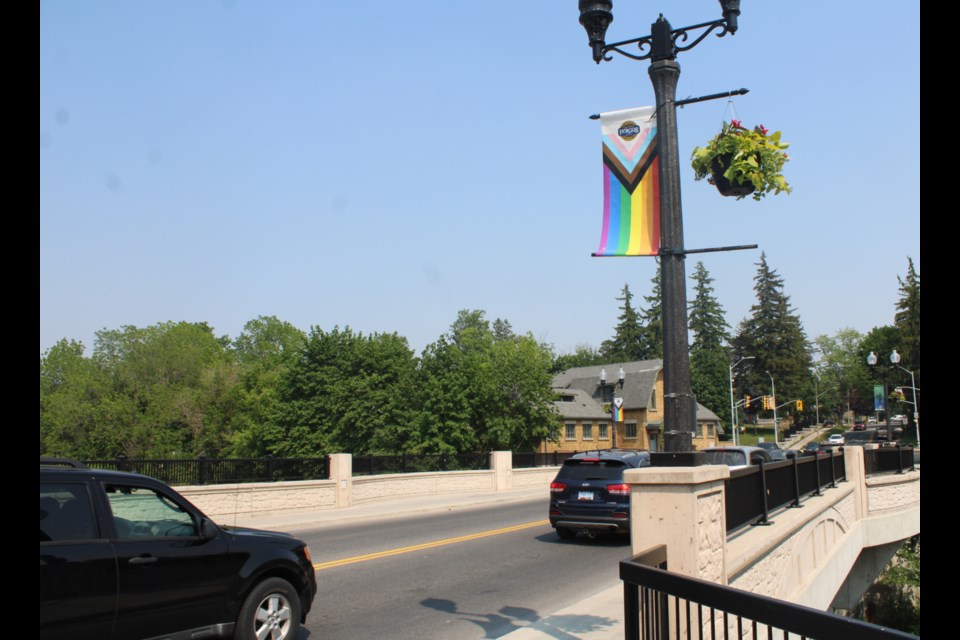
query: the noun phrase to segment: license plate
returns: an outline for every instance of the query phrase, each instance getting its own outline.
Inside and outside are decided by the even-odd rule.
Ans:
[[[578,500],[583,501],[594,501],[594,491],[580,491],[578,494]]]

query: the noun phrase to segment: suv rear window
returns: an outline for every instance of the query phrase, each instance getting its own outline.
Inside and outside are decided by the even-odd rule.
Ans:
[[[707,464],[715,465],[742,466],[746,464],[745,454],[740,451],[705,451]]]
[[[622,479],[624,470],[627,466],[624,462],[617,460],[590,460],[570,459],[565,461],[557,477],[558,479],[571,480],[609,479],[616,480]]]

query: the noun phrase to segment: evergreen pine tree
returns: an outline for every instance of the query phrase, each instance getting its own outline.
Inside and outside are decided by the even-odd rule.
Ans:
[[[654,359],[663,358],[662,294],[661,283],[661,268],[658,261],[655,275],[651,281],[651,294],[644,297],[644,301],[650,306],[639,314],[639,320],[643,330],[643,346],[641,351],[642,359]]]
[[[901,353],[902,357],[901,365],[908,369],[913,370],[919,377],[920,363],[920,276],[917,272],[912,258],[908,258],[908,267],[906,276],[901,279],[898,275],[899,293],[894,320],[896,326],[900,329],[902,341]]]
[[[741,366],[744,384],[744,392],[758,397],[770,393],[770,375],[775,380],[778,405],[793,399],[811,398],[812,392],[811,372],[812,360],[809,347],[800,319],[795,310],[790,307],[789,297],[784,293],[784,281],[767,263],[765,254],[761,254],[754,285],[757,301],[751,308],[751,315],[740,323],[736,336],[733,341],[734,359],[751,356],[756,359],[745,361]],[[783,408],[780,415],[788,413],[791,409]]]
[[[689,310],[689,328],[694,334],[690,355],[691,363],[691,387],[699,402],[717,414],[723,422],[729,423],[728,355],[724,346],[728,339],[728,327],[723,309],[715,297],[711,285],[713,281],[702,262],[698,262],[691,278],[694,282],[694,297]]]
[[[622,302],[621,311],[615,330],[614,337],[601,343],[600,354],[608,361],[627,361],[644,359],[644,331],[638,313],[632,304],[633,294],[629,291],[629,286],[625,284],[618,300]]]

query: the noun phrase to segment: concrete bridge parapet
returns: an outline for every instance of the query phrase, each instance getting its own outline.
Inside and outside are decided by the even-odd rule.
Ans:
[[[650,468],[627,471],[624,478],[632,487],[632,543],[635,554],[659,544],[667,545],[668,565],[671,571],[822,609],[832,606],[844,607],[859,598],[899,547],[901,541],[920,532],[920,471],[866,477],[862,449],[851,446],[844,451],[847,481],[804,500],[799,508],[787,508],[774,513],[769,525],[752,527],[727,535],[724,514],[724,480],[730,475],[726,467],[710,466],[694,468]]]

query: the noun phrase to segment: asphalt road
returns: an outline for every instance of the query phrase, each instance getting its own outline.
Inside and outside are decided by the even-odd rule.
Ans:
[[[590,540],[559,541],[546,520],[547,501],[539,499],[398,519],[383,520],[299,530],[295,533],[309,543],[317,570],[318,592],[302,638],[319,640],[379,638],[405,640],[496,638],[618,583],[618,562],[631,554],[628,538],[611,536]]]

